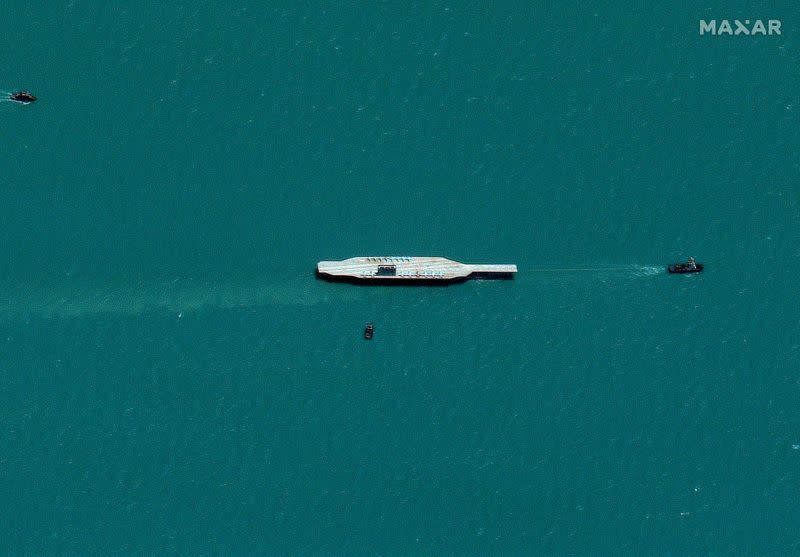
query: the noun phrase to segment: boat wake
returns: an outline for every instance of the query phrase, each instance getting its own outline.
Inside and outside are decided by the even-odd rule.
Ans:
[[[664,273],[664,267],[655,265],[620,265],[622,266],[592,267],[547,268],[529,269],[521,272],[521,274],[534,273],[559,273],[563,274],[578,273],[592,273],[606,277],[612,275],[631,277],[648,277]]]
[[[531,281],[537,276],[559,277],[563,279],[589,275],[593,278],[600,280],[626,279],[650,277],[665,273],[664,267],[660,265],[616,265],[605,267],[551,267],[521,270],[519,279],[526,280],[526,276]]]
[[[109,314],[135,316],[153,312],[173,313],[181,317],[186,312],[213,309],[253,308],[268,306],[293,306],[308,307],[323,303],[355,300],[364,294],[357,289],[325,287],[305,276],[281,281],[265,282],[255,280],[220,284],[188,279],[146,282],[124,285],[78,283],[71,281],[56,285],[0,287],[0,322],[31,318],[73,318],[101,314]]]
[[[661,274],[665,273],[664,266],[658,266],[650,265],[648,266],[639,266],[638,271],[638,276],[652,276]]]

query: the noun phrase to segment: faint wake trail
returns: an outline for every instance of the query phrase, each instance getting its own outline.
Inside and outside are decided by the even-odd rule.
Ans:
[[[633,277],[640,277],[653,276],[665,272],[663,266],[651,265],[622,265],[624,266],[586,267],[537,268],[522,270],[519,274],[524,275],[528,273],[596,273],[603,276],[614,275]]]
[[[566,272],[589,271],[618,271],[622,272],[641,271],[645,271],[651,274],[663,271],[662,266],[646,265],[619,265],[617,266],[595,267],[576,267],[527,269],[525,272]]]
[[[651,265],[649,266],[640,266],[638,270],[641,276],[651,276],[666,273],[664,266]]]
[[[306,307],[330,301],[346,301],[358,299],[361,293],[356,289],[334,288],[303,277],[269,282],[255,280],[232,283],[216,283],[187,280],[157,281],[126,285],[96,284],[68,282],[60,284],[25,286],[0,287],[0,320],[11,320],[23,317],[66,318],[97,314],[139,315],[150,311],[165,311],[179,313],[193,310],[243,308],[267,306],[295,306]]]

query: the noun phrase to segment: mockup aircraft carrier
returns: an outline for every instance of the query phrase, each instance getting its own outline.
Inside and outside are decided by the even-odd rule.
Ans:
[[[321,278],[359,282],[378,282],[385,283],[417,281],[438,282],[458,281],[473,278],[511,278],[518,271],[515,264],[467,264],[439,257],[389,256],[387,257],[355,257],[339,261],[320,261],[317,265],[317,273]]]

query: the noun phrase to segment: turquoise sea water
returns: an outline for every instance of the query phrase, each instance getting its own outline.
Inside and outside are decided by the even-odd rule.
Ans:
[[[70,4],[10,2],[3,17],[0,89],[29,89],[41,99],[31,107],[0,103],[0,262],[0,555],[277,555],[798,554],[800,516],[800,324],[796,283],[800,270],[798,14],[795,10],[742,1],[632,7],[624,3],[280,3]],[[441,255],[468,262],[515,262],[521,270],[515,281],[466,283],[443,288],[375,288],[318,282],[312,273],[317,260],[394,254]],[[700,37],[698,21],[725,18],[782,19],[781,37]],[[707,265],[700,276],[667,276],[662,265],[692,254]],[[372,343],[360,338],[367,321],[376,324]]]

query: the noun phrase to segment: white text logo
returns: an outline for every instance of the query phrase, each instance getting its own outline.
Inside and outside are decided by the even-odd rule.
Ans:
[[[751,24],[751,20],[724,20],[709,20],[711,21],[700,20],[699,27],[699,33],[701,36],[707,34],[719,36],[724,35],[734,36],[743,35],[781,35],[781,20],[767,20],[767,26],[762,19],[754,20]]]

